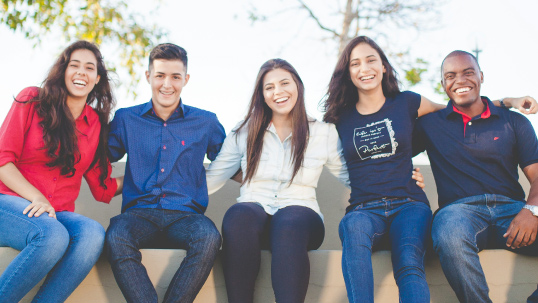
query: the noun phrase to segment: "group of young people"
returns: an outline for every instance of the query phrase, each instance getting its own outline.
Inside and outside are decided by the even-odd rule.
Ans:
[[[479,94],[483,76],[475,56],[464,51],[453,51],[443,61],[441,82],[450,100],[446,107],[413,92],[400,90],[396,72],[379,46],[365,35],[352,40],[339,57],[324,100],[323,123],[306,114],[304,87],[298,72],[284,59],[271,59],[260,67],[246,117],[226,136],[215,114],[186,104],[180,95],[189,80],[187,52],[173,43],[159,44],[151,52],[146,77],[152,91],[152,99],[144,104],[118,110],[109,125],[109,117],[115,103],[101,54],[94,44],[81,40],[67,47],[52,67],[41,88],[29,87],[18,94],[0,130],[0,246],[9,246],[21,251],[0,276],[0,302],[17,302],[45,276],[46,278],[32,302],[64,302],[82,281],[105,248],[117,282],[127,302],[158,302],[157,294],[141,261],[141,247],[183,248],[188,252],[168,287],[163,302],[193,302],[209,274],[221,245],[228,302],[253,302],[255,281],[260,267],[260,251],[267,248],[272,252],[271,275],[276,302],[305,302],[310,268],[307,251],[319,248],[324,238],[323,216],[316,199],[316,188],[323,166],[351,190],[350,204],[338,228],[343,247],[342,266],[349,302],[374,302],[371,254],[384,239],[390,243],[394,276],[400,291],[400,302],[430,302],[430,296],[424,269],[424,255],[431,237],[444,271],[460,302],[491,302],[477,252],[485,248],[501,248],[538,256],[538,245],[535,241],[538,228],[538,140],[527,118],[503,107],[515,107],[526,113],[536,113],[538,106],[533,97],[508,98],[493,102]],[[106,233],[100,223],[73,212],[83,176],[96,200],[109,202],[114,195],[122,194],[122,213],[112,218]],[[208,193],[214,193],[232,177],[242,184],[237,202],[224,214],[222,237],[212,221],[203,215],[208,203]],[[413,171],[411,157],[427,149],[439,194],[440,209],[433,218],[423,187],[422,174]],[[110,178],[111,163],[120,159],[128,154],[124,177]],[[532,184],[527,202],[518,181],[518,164]],[[527,302],[538,302],[538,292],[533,293]],[[212,161],[207,169],[202,165],[205,156]]]

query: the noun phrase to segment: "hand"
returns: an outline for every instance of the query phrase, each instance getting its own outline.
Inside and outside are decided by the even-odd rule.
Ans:
[[[538,229],[538,217],[534,216],[530,211],[526,209],[522,209],[516,216],[512,221],[507,231],[502,237],[508,237],[506,244],[509,247],[513,249],[522,247],[527,246],[531,244],[535,241]]]
[[[38,217],[45,212],[49,213],[49,217],[52,217],[56,219],[56,217],[55,210],[47,199],[41,196],[39,196],[32,201],[30,205],[29,205],[23,210],[23,214],[27,214],[28,212],[28,217],[32,217],[33,216]]]
[[[518,109],[521,113],[526,114],[536,114],[538,111],[538,105],[537,101],[533,98],[529,96],[524,96],[526,97],[515,98],[511,98],[511,107],[514,108]]]
[[[413,172],[412,173],[412,179],[416,180],[416,184],[421,188],[424,189],[425,187],[423,175],[420,172],[420,168],[414,168]]]

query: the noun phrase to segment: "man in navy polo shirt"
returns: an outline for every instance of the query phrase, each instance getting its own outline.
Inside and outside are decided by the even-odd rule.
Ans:
[[[163,302],[193,302],[208,276],[221,244],[221,237],[213,222],[204,215],[208,202],[208,195],[203,161],[206,153],[209,160],[214,160],[226,135],[215,114],[184,104],[179,95],[191,76],[187,73],[187,52],[176,44],[159,44],[150,52],[149,67],[146,76],[152,90],[152,98],[150,102],[117,111],[111,125],[109,140],[109,149],[112,161],[117,161],[127,154],[123,194],[122,213],[112,219],[106,234],[106,248],[115,278],[127,302],[158,302],[158,296],[141,261],[140,248],[179,248],[187,250],[187,254],[169,285]]]
[[[442,85],[450,100],[446,109],[422,117],[417,122],[414,136],[415,152],[427,150],[437,187],[439,199],[439,209],[435,216],[432,227],[432,238],[444,272],[459,301],[473,303],[490,302],[488,286],[479,261],[478,251],[488,248],[502,248],[523,254],[538,255],[538,244],[535,240],[538,229],[538,140],[529,120],[518,113],[494,106],[488,98],[480,96],[480,87],[484,77],[473,54],[455,50],[444,59],[442,67]],[[526,204],[525,194],[518,180],[518,164],[532,185]],[[538,292],[534,293],[527,302],[538,302]]]

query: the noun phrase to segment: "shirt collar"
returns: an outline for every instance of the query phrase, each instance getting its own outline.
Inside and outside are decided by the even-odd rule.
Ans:
[[[84,121],[88,126],[90,123],[88,117],[88,111],[90,107],[88,104],[85,104],[85,105],[79,117],[77,117],[76,121]]]
[[[481,114],[480,118],[485,119],[490,117],[491,116],[499,116],[499,111],[500,109],[495,106],[490,100],[488,97],[482,96],[481,95],[482,103],[483,101],[486,105],[486,110]],[[446,108],[441,111],[443,118],[447,119],[453,117],[459,117],[462,115],[461,112],[455,110],[454,104],[453,100],[450,100]]]
[[[175,111],[170,117],[171,118],[184,118],[185,116],[185,110],[184,105],[182,99],[180,99],[180,103],[178,107]],[[142,108],[141,113],[140,111],[140,116],[142,116],[146,114],[151,114],[149,115],[158,116],[154,113],[153,108],[153,104],[151,98],[150,101],[145,104]]]

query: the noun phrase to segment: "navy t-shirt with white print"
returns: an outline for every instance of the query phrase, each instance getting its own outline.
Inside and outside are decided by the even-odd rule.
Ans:
[[[350,205],[349,210],[355,205],[369,201],[388,197],[393,198],[400,197],[428,203],[425,193],[412,178],[412,133],[417,117],[421,99],[420,95],[409,91],[399,93],[395,98],[387,98],[381,109],[376,113],[365,115],[360,114],[354,107],[342,114],[336,125],[342,143],[345,159],[348,167],[351,189]]]

